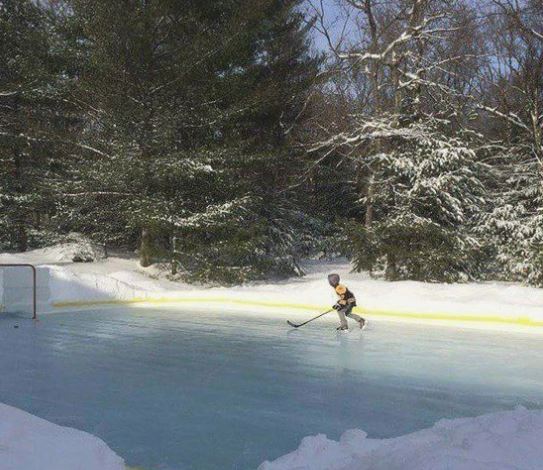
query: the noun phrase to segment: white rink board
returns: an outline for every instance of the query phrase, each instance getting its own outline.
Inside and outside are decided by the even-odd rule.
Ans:
[[[32,313],[33,309],[33,273],[31,267],[4,267],[0,266],[0,311],[12,313]],[[49,269],[46,267],[37,267],[37,295],[38,305],[43,302],[47,302],[50,296],[49,281]]]

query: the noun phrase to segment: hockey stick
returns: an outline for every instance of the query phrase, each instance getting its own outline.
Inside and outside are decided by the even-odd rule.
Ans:
[[[305,322],[299,324],[295,324],[293,323],[289,320],[287,320],[287,323],[291,326],[295,328],[298,328],[319,318],[323,316],[328,313],[332,312],[335,309],[331,309]]]

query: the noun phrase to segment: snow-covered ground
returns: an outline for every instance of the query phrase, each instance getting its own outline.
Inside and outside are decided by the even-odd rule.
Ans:
[[[329,440],[323,435],[305,437],[297,450],[272,462],[264,462],[258,470],[460,470],[541,470],[543,462],[543,411],[518,410],[489,414],[478,417],[439,421],[433,427],[393,439],[368,439],[366,433],[356,429],[345,432],[338,441]]]
[[[0,470],[125,470],[124,460],[118,456],[101,440],[87,433],[73,429],[59,426],[12,407],[0,403]]]
[[[346,262],[309,262],[305,264],[306,277],[286,281],[261,283],[232,288],[207,288],[187,285],[167,280],[165,272],[153,267],[146,269],[140,268],[134,256],[114,257],[92,263],[71,263],[72,256],[77,247],[74,243],[15,255],[0,255],[0,263],[19,262],[48,266],[49,288],[47,298],[41,298],[41,311],[71,303],[71,307],[84,303],[125,301],[184,302],[192,301],[225,302],[246,306],[249,302],[253,308],[263,307],[288,309],[301,308],[316,310],[328,307],[335,299],[326,282],[326,273],[335,272],[341,273],[342,279],[357,296],[360,310],[369,316],[384,316],[401,320],[417,320],[438,319],[455,323],[465,320],[474,326],[484,324],[484,328],[510,323],[516,326],[532,323],[531,331],[543,329],[534,327],[533,322],[543,327],[543,290],[511,283],[432,284],[408,281],[393,283],[371,278],[365,273],[351,273],[351,266]]]

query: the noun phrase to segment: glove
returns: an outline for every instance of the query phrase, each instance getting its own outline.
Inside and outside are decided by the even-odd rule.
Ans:
[[[332,308],[338,311],[343,307],[343,306],[338,303],[336,303]]]

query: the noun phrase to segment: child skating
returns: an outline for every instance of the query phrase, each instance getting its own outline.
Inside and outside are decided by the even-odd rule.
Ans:
[[[365,319],[356,314],[352,313],[353,308],[356,306],[356,299],[353,293],[345,286],[340,283],[340,276],[337,274],[330,274],[328,277],[328,282],[334,289],[339,298],[338,302],[333,307],[338,313],[340,321],[340,325],[336,330],[348,330],[347,317],[351,318],[358,322],[360,328],[363,329],[367,323]]]

